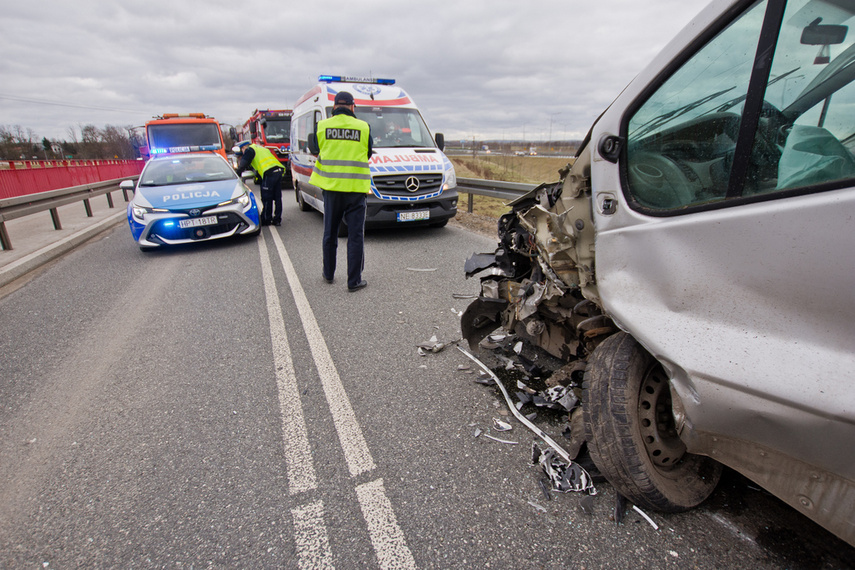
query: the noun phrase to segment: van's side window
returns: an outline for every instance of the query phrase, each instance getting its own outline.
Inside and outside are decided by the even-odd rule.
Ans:
[[[641,209],[674,213],[682,208],[715,205],[732,198],[747,198],[855,177],[855,159],[850,149],[855,145],[855,89],[852,85],[855,56],[854,38],[846,37],[846,27],[838,24],[819,25],[813,12],[811,18],[799,13],[808,0],[787,1],[768,81],[758,84],[763,91],[757,127],[748,143],[741,143],[749,152],[736,148],[746,100],[752,71],[762,67],[753,65],[767,2],[758,2],[704,46],[661,85],[634,113],[627,124],[626,183],[631,202]],[[850,16],[829,8],[828,22],[855,23]],[[736,157],[743,158],[741,171],[731,171]]]
[[[712,39],[657,89],[629,120],[627,142],[627,175],[630,194],[641,207],[660,210],[672,209],[724,198],[727,190],[732,156],[740,126],[742,104],[746,96],[766,3],[762,2],[751,9]]]

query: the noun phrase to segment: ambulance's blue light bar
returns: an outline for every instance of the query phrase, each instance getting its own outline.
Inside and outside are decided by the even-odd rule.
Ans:
[[[385,85],[394,85],[396,81],[395,79],[374,78],[366,78],[347,76],[325,75],[319,75],[319,81],[329,83],[338,82],[359,83],[363,83]]]

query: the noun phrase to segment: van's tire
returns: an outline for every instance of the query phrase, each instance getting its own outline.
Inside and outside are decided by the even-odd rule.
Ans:
[[[713,491],[721,476],[722,465],[707,457],[687,453],[674,428],[669,382],[662,366],[627,333],[620,332],[602,342],[589,357],[583,384],[583,413],[588,449],[596,466],[619,493],[637,505],[664,512],[681,512],[701,504]]]
[[[309,211],[311,207],[303,198],[302,193],[299,188],[295,182],[294,186],[295,198],[300,210],[304,212]]]

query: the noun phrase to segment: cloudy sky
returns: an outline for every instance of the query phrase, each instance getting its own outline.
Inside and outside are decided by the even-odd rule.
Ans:
[[[42,0],[4,3],[0,25],[0,125],[30,129],[39,137],[66,139],[83,124],[135,126],[163,112],[204,112],[237,127],[257,108],[287,109],[325,73],[395,78],[417,103],[432,131],[445,133],[447,139],[510,139],[545,140],[552,129],[553,139],[580,139],[597,116],[660,49],[707,4],[709,0],[430,0],[418,2],[376,0],[343,2],[336,0],[225,1],[217,0]]]

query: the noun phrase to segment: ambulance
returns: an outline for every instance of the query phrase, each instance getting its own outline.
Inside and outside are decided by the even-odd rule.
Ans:
[[[456,177],[453,165],[443,152],[445,138],[439,132],[433,138],[412,98],[391,79],[374,79],[321,75],[318,83],[294,104],[291,128],[291,151],[292,177],[297,201],[302,211],[313,209],[323,212],[322,190],[309,183],[316,157],[309,152],[309,134],[315,133],[318,121],[331,117],[335,94],[345,90],[354,96],[356,116],[370,124],[374,153],[369,161],[372,183],[367,202],[366,227],[397,227],[418,225],[443,226],[456,215],[458,199]]]

